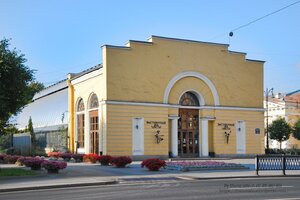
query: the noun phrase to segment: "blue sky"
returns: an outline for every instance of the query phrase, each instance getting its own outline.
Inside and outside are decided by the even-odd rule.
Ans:
[[[1,11],[0,16],[0,38],[11,38],[11,47],[15,47],[24,53],[29,67],[36,70],[36,79],[48,85],[65,78],[68,72],[78,72],[102,62],[101,53],[102,44],[123,45],[130,39],[135,40],[145,40],[152,35],[180,38],[209,42],[226,43],[230,44],[229,50],[247,52],[247,58],[252,59],[265,60],[265,87],[272,88],[277,92],[289,92],[300,89],[300,3],[234,32],[234,36],[229,39],[228,34],[231,30],[292,3],[298,0],[165,0],[75,0],[29,0],[25,1],[19,0],[0,0]]]

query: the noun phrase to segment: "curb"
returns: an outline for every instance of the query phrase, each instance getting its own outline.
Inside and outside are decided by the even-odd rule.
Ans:
[[[221,179],[219,180],[224,179],[239,179],[243,178],[247,179],[254,178],[281,178],[296,177],[300,177],[300,175],[284,175],[286,176],[282,175],[258,175],[260,176],[254,175],[256,176],[236,176],[220,177],[188,177],[195,180],[216,180]]]
[[[119,182],[118,180],[115,180],[111,181],[104,181],[100,182],[84,183],[79,183],[71,184],[73,183],[67,184],[53,185],[37,186],[33,186],[17,188],[14,188],[0,189],[0,193],[5,192],[11,192],[22,191],[33,190],[50,189],[68,188],[75,187],[91,186],[102,185],[111,185],[118,184]]]

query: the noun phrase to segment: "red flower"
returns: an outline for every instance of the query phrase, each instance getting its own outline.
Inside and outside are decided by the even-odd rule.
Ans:
[[[166,166],[166,162],[163,160],[161,160],[157,158],[151,158],[144,160],[141,164],[142,169],[143,167],[147,167],[150,171],[158,171],[161,167],[165,167]]]
[[[95,154],[85,154],[83,157],[83,161],[86,162],[97,163],[95,162],[99,159],[99,155]]]
[[[126,156],[122,156],[118,157],[113,157],[111,160],[111,164],[117,167],[125,167],[126,165],[131,163],[132,161],[132,159],[130,157]]]
[[[103,165],[109,165],[110,161],[111,163],[112,157],[108,155],[103,155],[98,157],[100,158],[98,159],[102,166]]]
[[[49,152],[48,155],[50,157],[58,158],[62,156],[62,153],[60,152]]]

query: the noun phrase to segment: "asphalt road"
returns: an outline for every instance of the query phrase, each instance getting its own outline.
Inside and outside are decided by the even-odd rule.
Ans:
[[[76,199],[81,200],[100,200],[124,200],[128,199],[133,200],[164,199],[168,200],[197,199],[239,199],[252,199],[293,200],[300,199],[300,177],[286,177],[282,178],[262,178],[240,179],[206,180],[153,180],[145,182],[133,181],[127,181],[120,184],[114,185],[84,187],[68,188],[28,191],[0,193],[0,200],[14,200],[18,199],[27,200],[33,200],[37,199],[48,200],[72,200]]]

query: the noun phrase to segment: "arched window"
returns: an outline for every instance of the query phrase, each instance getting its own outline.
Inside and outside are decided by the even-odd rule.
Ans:
[[[89,111],[89,130],[90,148],[90,153],[100,154],[99,153],[99,120],[97,107],[98,109],[99,105],[98,99],[96,94],[92,94],[89,101],[89,109],[93,109]]]
[[[77,112],[84,111],[84,107],[85,109],[83,99],[80,99],[78,103],[77,110]]]
[[[99,106],[98,99],[96,94],[93,94],[90,99],[89,106],[90,109],[94,108],[98,108]]]
[[[81,99],[78,101],[77,108],[77,142],[76,140],[77,144],[76,143],[77,148],[84,148],[84,135],[85,120],[85,116],[83,112],[81,112],[85,110],[83,99]]]
[[[199,103],[199,101],[196,95],[191,92],[187,92],[185,93],[181,96],[180,101],[179,100],[180,105],[185,106],[197,106],[201,105]]]

